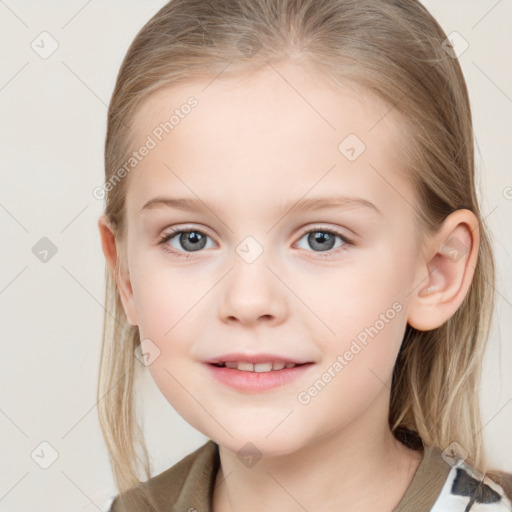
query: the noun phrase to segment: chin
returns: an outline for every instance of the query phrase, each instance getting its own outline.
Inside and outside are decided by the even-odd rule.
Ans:
[[[253,456],[256,459],[263,457],[277,457],[286,455],[294,452],[302,446],[302,444],[297,436],[291,436],[289,431],[280,435],[273,433],[268,437],[265,436],[273,429],[269,428],[263,432],[246,431],[245,433],[232,430],[228,430],[233,434],[233,438],[227,435],[224,435],[216,439],[212,438],[216,443],[236,454],[241,458]]]

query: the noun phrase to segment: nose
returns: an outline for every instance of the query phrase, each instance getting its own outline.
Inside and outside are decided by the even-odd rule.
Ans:
[[[286,289],[282,282],[277,278],[275,269],[269,269],[264,258],[260,256],[256,261],[249,263],[240,258],[234,261],[234,266],[224,280],[218,314],[223,323],[238,323],[248,325],[264,322],[266,324],[279,325],[284,321],[287,313]]]

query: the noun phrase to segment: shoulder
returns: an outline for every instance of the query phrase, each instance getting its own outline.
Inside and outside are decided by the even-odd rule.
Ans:
[[[117,495],[112,502],[109,512],[165,512],[174,510],[173,505],[179,498],[185,486],[202,485],[210,475],[214,467],[217,445],[211,440],[209,440],[193,452],[187,455],[171,467],[134,487]]]
[[[450,467],[446,480],[431,512],[510,512],[512,508],[512,474],[498,471],[490,472],[483,474],[477,470],[464,459],[452,453],[450,457],[445,453],[436,448],[435,453],[444,458]]]

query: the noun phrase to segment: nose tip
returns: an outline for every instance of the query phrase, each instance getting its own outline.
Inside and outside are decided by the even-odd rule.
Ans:
[[[224,287],[218,314],[227,322],[239,322],[246,324],[257,322],[278,322],[284,315],[284,304],[278,288],[279,282],[265,264],[258,264],[259,262],[248,264],[243,261],[239,261],[227,279]]]

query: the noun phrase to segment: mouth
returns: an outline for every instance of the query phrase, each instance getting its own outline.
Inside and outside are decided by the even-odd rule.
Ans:
[[[259,393],[288,385],[299,378],[303,378],[315,364],[314,362],[302,363],[281,362],[273,363],[225,362],[211,362],[204,364],[209,370],[212,377],[221,384],[237,391],[241,391],[245,393]]]
[[[263,373],[274,371],[280,371],[287,369],[314,363],[297,363],[280,361],[259,363],[228,361],[227,362],[209,363],[211,365],[220,368],[227,368],[241,371]]]

